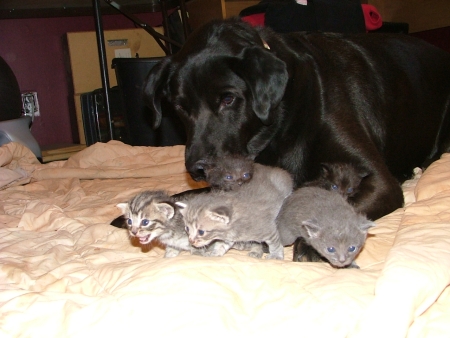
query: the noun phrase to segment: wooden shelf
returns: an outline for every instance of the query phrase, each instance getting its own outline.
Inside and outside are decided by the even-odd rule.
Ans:
[[[55,145],[41,146],[42,158],[42,162],[46,163],[47,162],[62,160],[66,160],[71,156],[86,148],[86,144],[53,144]]]

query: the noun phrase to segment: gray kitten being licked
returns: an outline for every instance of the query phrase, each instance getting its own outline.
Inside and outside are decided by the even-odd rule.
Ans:
[[[275,219],[286,197],[293,191],[293,180],[288,172],[279,168],[263,166],[255,163],[253,178],[239,188],[228,192],[220,191],[214,191],[197,195],[185,203],[176,202],[181,207],[180,211],[183,215],[190,242],[197,247],[201,247],[219,239],[223,245],[216,248],[222,254],[228,251],[237,242],[251,242],[266,243],[269,250],[268,259],[284,259],[283,247],[280,242]]]
[[[236,156],[229,155],[222,157],[211,166],[205,166],[204,170],[206,178],[206,180],[213,189],[217,189],[227,191],[233,190],[239,188],[244,184],[250,181],[253,178],[254,164],[251,159],[242,156],[234,155]]]
[[[293,192],[285,201],[276,220],[282,245],[286,246],[291,245],[299,238],[314,249],[333,266],[339,268],[348,267],[359,268],[354,261],[364,244],[367,236],[368,229],[376,225],[363,215],[356,212],[354,208],[339,194],[317,187],[302,187]]]

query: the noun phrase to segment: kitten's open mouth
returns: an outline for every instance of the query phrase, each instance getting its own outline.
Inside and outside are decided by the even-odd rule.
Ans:
[[[150,241],[150,235],[149,235],[142,237],[138,237],[140,244],[148,244]]]

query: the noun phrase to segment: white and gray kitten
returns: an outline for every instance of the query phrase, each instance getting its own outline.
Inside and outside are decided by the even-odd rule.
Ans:
[[[339,194],[317,187],[302,187],[293,192],[285,201],[276,220],[282,246],[292,245],[300,236],[308,246],[309,245],[313,248],[334,267],[358,267],[354,261],[364,244],[367,236],[368,229],[376,225],[363,215],[356,212],[354,208]]]
[[[266,243],[269,250],[268,259],[284,259],[283,247],[280,242],[275,219],[286,197],[293,191],[293,180],[288,172],[279,168],[263,166],[255,163],[253,178],[238,189],[227,192],[221,191],[214,191],[197,195],[185,203],[176,202],[181,207],[180,211],[183,215],[190,242],[196,247],[201,247],[217,240],[222,241],[223,246],[215,248],[222,254],[228,251],[236,242],[251,242]]]

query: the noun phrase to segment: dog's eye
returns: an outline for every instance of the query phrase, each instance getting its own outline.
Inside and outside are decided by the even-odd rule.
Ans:
[[[235,98],[234,96],[230,94],[225,94],[221,99],[221,104],[222,106],[226,106],[230,105],[234,102]]]

